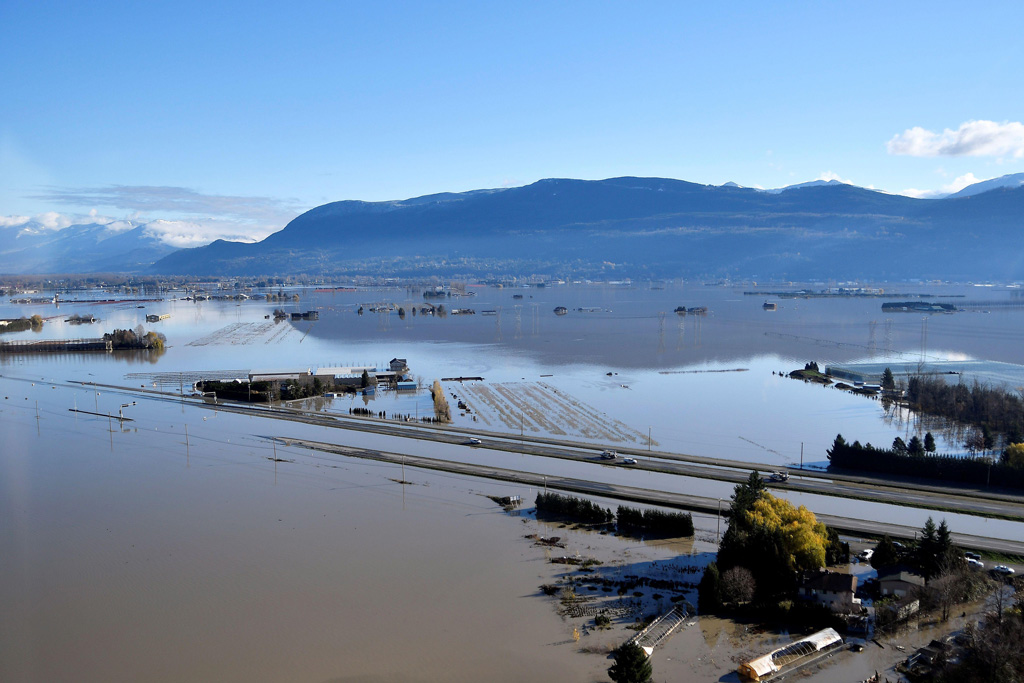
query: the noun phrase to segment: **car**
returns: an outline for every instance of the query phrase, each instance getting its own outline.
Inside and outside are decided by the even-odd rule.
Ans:
[[[789,477],[788,473],[775,471],[771,473],[769,477],[769,481],[778,482],[784,482],[788,481]]]
[[[482,444],[482,443],[481,439],[475,437],[471,437],[465,442],[469,445],[478,445]]]
[[[979,560],[972,558],[965,558],[967,564],[969,568],[977,570],[983,570],[985,566],[984,563]]]
[[[612,450],[604,450],[601,454],[601,459],[608,460],[612,460],[616,459],[617,455],[616,451]]]
[[[857,557],[862,561],[870,561],[873,556],[874,550],[872,549],[864,549]]]
[[[624,458],[622,462],[626,465],[633,465],[637,464],[637,460],[633,458]]]
[[[1010,575],[1015,574],[1015,570],[1005,565],[997,565],[992,569],[993,573],[994,573],[1006,576]]]
[[[973,560],[980,561],[981,559],[980,555],[976,553],[972,552],[964,552],[964,557],[969,560]]]

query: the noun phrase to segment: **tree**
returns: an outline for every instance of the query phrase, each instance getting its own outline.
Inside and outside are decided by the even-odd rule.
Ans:
[[[924,454],[925,450],[921,439],[915,434],[907,445],[907,449],[910,455],[918,456]]]
[[[721,607],[722,599],[722,594],[721,579],[716,562],[711,562],[706,567],[698,586],[698,608],[701,613],[709,613],[714,611]]]
[[[832,462],[835,455],[837,461],[849,447],[842,435],[838,433],[831,448],[827,450],[827,457]]]
[[[982,444],[985,451],[991,451],[995,445],[995,437],[987,424],[982,425]]]
[[[728,602],[739,603],[749,602],[753,598],[756,587],[756,582],[752,573],[745,567],[736,566],[726,571],[721,578],[721,586],[723,598]]]
[[[875,548],[870,561],[872,568],[881,569],[894,566],[898,564],[900,560],[900,555],[891,539],[888,535],[884,535]]]
[[[1024,468],[1024,443],[1011,443],[1004,451],[1000,460],[1001,464],[1015,468]]]
[[[905,454],[908,452],[908,448],[906,444],[901,437],[897,436],[894,440],[892,446],[892,450],[898,454]]]
[[[735,516],[750,509],[756,501],[766,494],[767,488],[764,481],[755,469],[748,477],[747,482],[736,486],[734,489],[733,502],[731,506],[731,516]]]
[[[825,562],[825,546],[828,540],[824,524],[817,521],[813,513],[804,506],[795,507],[786,500],[766,494],[755,502],[751,510],[747,514],[748,522],[752,528],[762,528],[780,539],[785,552],[788,569],[795,571],[811,570],[823,567]]]
[[[616,683],[649,683],[652,679],[653,672],[651,662],[641,647],[634,643],[627,643],[616,650],[614,654],[615,662],[610,668],[608,672],[609,677]]]
[[[890,368],[886,367],[883,373],[881,381],[881,387],[883,391],[891,392],[895,390],[895,382],[893,374]]]
[[[368,387],[369,383],[369,378],[368,371],[364,369],[361,376],[360,385],[363,389],[364,388]]]
[[[936,446],[935,439],[930,431],[926,433],[924,440],[924,448],[926,452],[930,453],[934,453],[936,450]]]

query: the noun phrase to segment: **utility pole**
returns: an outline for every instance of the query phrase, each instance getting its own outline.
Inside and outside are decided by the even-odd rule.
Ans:
[[[185,424],[186,448],[186,455],[187,459],[186,463],[188,468],[190,457],[190,453],[189,440],[187,424]]]
[[[721,537],[720,531],[721,513],[721,504],[722,500],[720,497],[718,500],[717,531],[717,538],[720,543]]]
[[[652,440],[651,438],[652,428],[653,427],[649,426],[649,432],[648,447],[649,453],[651,450]]]
[[[802,441],[801,443],[800,465],[800,468],[802,471],[803,467],[804,448],[804,444]]]

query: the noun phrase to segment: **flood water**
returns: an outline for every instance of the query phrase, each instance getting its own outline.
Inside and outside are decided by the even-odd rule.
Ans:
[[[473,413],[455,416],[457,424],[494,432],[544,434],[584,440],[579,417],[622,424],[623,446],[714,456],[782,466],[805,465],[826,465],[824,451],[836,434],[881,445],[913,428],[886,420],[879,402],[779,376],[806,363],[966,358],[1024,364],[1024,311],[1003,308],[938,316],[882,312],[880,299],[783,299],[777,311],[763,311],[764,296],[744,296],[741,289],[670,284],[663,289],[588,285],[524,289],[471,288],[475,296],[442,300],[447,308],[473,308],[476,315],[411,316],[421,293],[402,289],[322,293],[302,289],[298,302],[171,300],[133,304],[1,305],[0,318],[37,314],[49,318],[41,331],[3,334],[0,340],[93,337],[115,328],[143,326],[168,336],[165,353],[27,356],[0,356],[0,576],[0,681],[238,680],[369,681],[604,679],[606,659],[574,652],[566,625],[536,591],[555,574],[541,553],[522,541],[524,524],[481,495],[535,494],[500,482],[411,470],[403,487],[398,466],[272,446],[263,436],[292,436],[727,498],[732,487],[714,482],[612,469],[245,417],[166,400],[76,386],[74,381],[177,390],[175,375],[186,390],[197,373],[360,365],[385,366],[392,357],[404,358],[424,387],[440,377],[483,377],[485,386],[565,397],[519,418],[469,400]],[[927,512],[805,495],[798,500],[819,511],[920,524]],[[409,414],[430,408],[429,393],[383,393],[370,400],[336,399],[323,407],[344,412],[353,405]],[[899,291],[932,293],[943,301],[1012,302],[1017,289],[898,285]],[[948,515],[953,530],[1011,538],[1024,536],[1019,524]],[[265,317],[279,306],[289,311],[320,310],[320,321],[273,322]],[[75,312],[96,314],[100,323],[73,326],[63,318]],[[404,307],[407,315],[371,313],[369,307],[385,302]],[[675,307],[709,306],[707,316],[676,316]],[[74,409],[133,418],[131,423],[70,411]],[[651,557],[670,557],[672,549],[650,547]],[[172,316],[158,323],[144,323],[148,313]],[[445,389],[461,396],[464,386],[450,381]]]

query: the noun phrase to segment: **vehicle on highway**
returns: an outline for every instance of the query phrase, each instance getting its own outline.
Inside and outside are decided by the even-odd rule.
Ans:
[[[633,458],[624,458],[622,462],[626,465],[633,465],[637,464],[637,460]]]
[[[965,558],[967,564],[969,568],[976,570],[982,570],[986,567],[982,561],[971,558]]]
[[[874,550],[872,549],[864,549],[857,557],[862,561],[870,561],[873,556]]]
[[[969,560],[975,560],[980,561],[981,559],[980,555],[976,553],[972,552],[964,552],[964,557]]]
[[[784,482],[788,481],[789,477],[788,473],[776,471],[777,472],[772,472],[769,476],[769,481],[778,482]]]
[[[1015,574],[1015,570],[1005,565],[996,565],[992,570],[993,573],[1002,575],[1006,576],[1010,575]]]
[[[481,439],[475,437],[471,437],[466,441],[467,445],[478,445],[482,444],[482,443]]]
[[[604,450],[601,454],[601,459],[608,460],[612,460],[616,459],[617,455],[616,451],[612,450]]]

